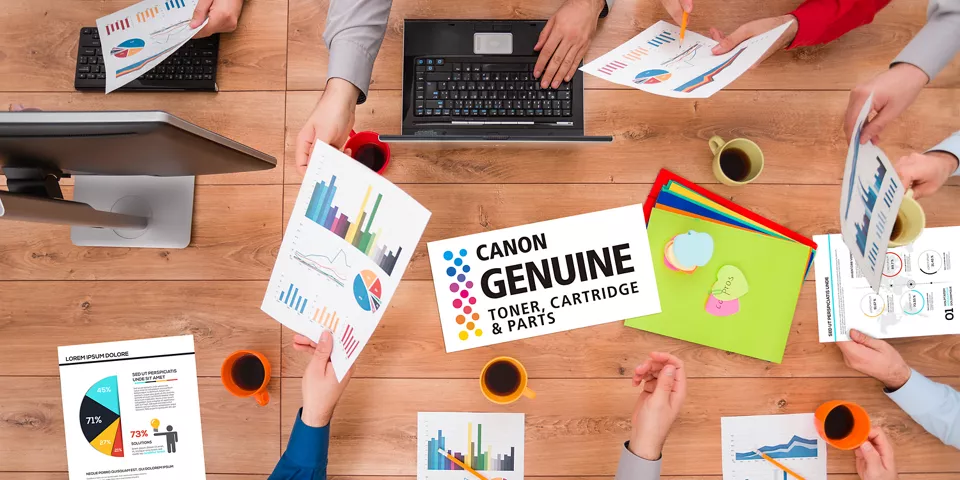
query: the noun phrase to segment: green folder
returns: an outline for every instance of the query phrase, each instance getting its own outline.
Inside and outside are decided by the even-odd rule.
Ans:
[[[654,208],[651,213],[647,229],[662,309],[661,313],[626,320],[625,324],[630,327],[777,363],[781,363],[811,251],[809,247],[795,242]],[[691,230],[710,234],[714,241],[714,253],[708,264],[689,274],[672,270],[665,265],[663,259],[665,246],[673,237]],[[738,313],[724,317],[708,314],[705,307],[719,270],[724,265],[733,265],[743,272],[749,286],[749,292],[739,298],[740,308]]]

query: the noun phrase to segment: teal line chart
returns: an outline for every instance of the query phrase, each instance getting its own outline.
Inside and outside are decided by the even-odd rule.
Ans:
[[[353,268],[347,261],[345,252],[341,248],[332,258],[323,254],[310,254],[294,250],[294,258],[297,262],[330,280],[339,286],[344,287],[346,282],[349,278],[349,273],[343,273],[343,269],[348,269]]]
[[[679,92],[689,93],[703,86],[713,82],[716,75],[723,71],[732,64],[747,48],[743,47],[732,56],[719,65],[692,79],[686,83],[673,90]]]

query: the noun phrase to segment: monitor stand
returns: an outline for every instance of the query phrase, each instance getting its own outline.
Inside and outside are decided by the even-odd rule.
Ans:
[[[195,176],[175,177],[75,175],[74,201],[87,204],[97,210],[148,218],[147,228],[143,229],[71,226],[71,240],[75,246],[152,248],[185,248],[190,244],[193,212]]]

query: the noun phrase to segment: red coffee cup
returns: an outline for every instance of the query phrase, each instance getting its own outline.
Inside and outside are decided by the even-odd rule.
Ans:
[[[344,147],[345,150],[349,149],[353,158],[379,174],[383,174],[389,163],[391,154],[389,144],[380,141],[378,133],[370,131],[355,132],[351,130],[349,138]]]

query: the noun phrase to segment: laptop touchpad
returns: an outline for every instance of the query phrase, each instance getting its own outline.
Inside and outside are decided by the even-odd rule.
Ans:
[[[506,32],[478,32],[474,34],[474,54],[506,54],[508,55],[513,53],[513,37],[512,33]]]

